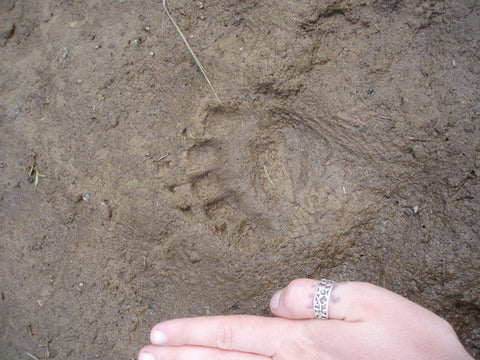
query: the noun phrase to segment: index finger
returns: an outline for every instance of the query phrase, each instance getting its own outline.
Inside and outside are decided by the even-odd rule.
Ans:
[[[157,345],[180,346],[184,345],[203,346],[225,350],[253,353],[270,357],[275,354],[288,337],[296,336],[295,332],[300,330],[298,326],[291,326],[295,321],[278,318],[268,318],[245,315],[233,315],[229,316],[216,316],[178,319],[166,321],[156,325],[152,330],[150,336],[152,344]]]

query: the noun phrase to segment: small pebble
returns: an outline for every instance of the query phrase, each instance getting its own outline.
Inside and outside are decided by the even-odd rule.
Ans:
[[[42,21],[45,23],[46,23],[52,19],[53,15],[53,13],[51,13],[47,14],[47,15],[43,17]]]
[[[21,112],[21,109],[19,108],[15,108],[12,113],[12,121],[14,121]]]

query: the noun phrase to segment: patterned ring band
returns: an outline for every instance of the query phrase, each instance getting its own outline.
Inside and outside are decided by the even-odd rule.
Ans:
[[[319,280],[319,282],[315,290],[313,301],[313,305],[314,313],[316,319],[328,319],[328,311],[330,296],[334,285],[333,281],[325,279]]]

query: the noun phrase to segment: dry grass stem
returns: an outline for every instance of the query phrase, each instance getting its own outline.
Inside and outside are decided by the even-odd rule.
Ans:
[[[276,185],[275,184],[271,178],[267,169],[265,165],[263,165],[264,171],[268,180],[272,186],[276,189]]]
[[[176,23],[169,11],[166,4],[166,0],[163,0],[163,3],[164,13],[166,13],[168,17],[178,32],[189,51],[193,58],[203,75],[215,97],[219,104],[222,105],[222,103],[217,94],[211,82],[208,77],[204,68],[196,56],[193,51],[182,32]]]
[[[26,351],[25,350],[25,354],[31,358],[35,360],[40,360],[39,358],[32,354]]]

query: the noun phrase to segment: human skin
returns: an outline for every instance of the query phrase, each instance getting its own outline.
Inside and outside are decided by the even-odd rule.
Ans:
[[[368,360],[404,359],[415,360],[473,360],[462,346],[454,330],[446,321],[424,308],[390,291],[368,283],[348,282],[335,284],[330,299],[328,320],[315,320],[313,310],[313,297],[318,281],[309,279],[297,279],[273,296],[270,302],[270,307],[275,318],[242,315],[202,317],[170,320],[158,324],[153,327],[150,338],[152,344],[141,349],[138,360],[313,360]]]

